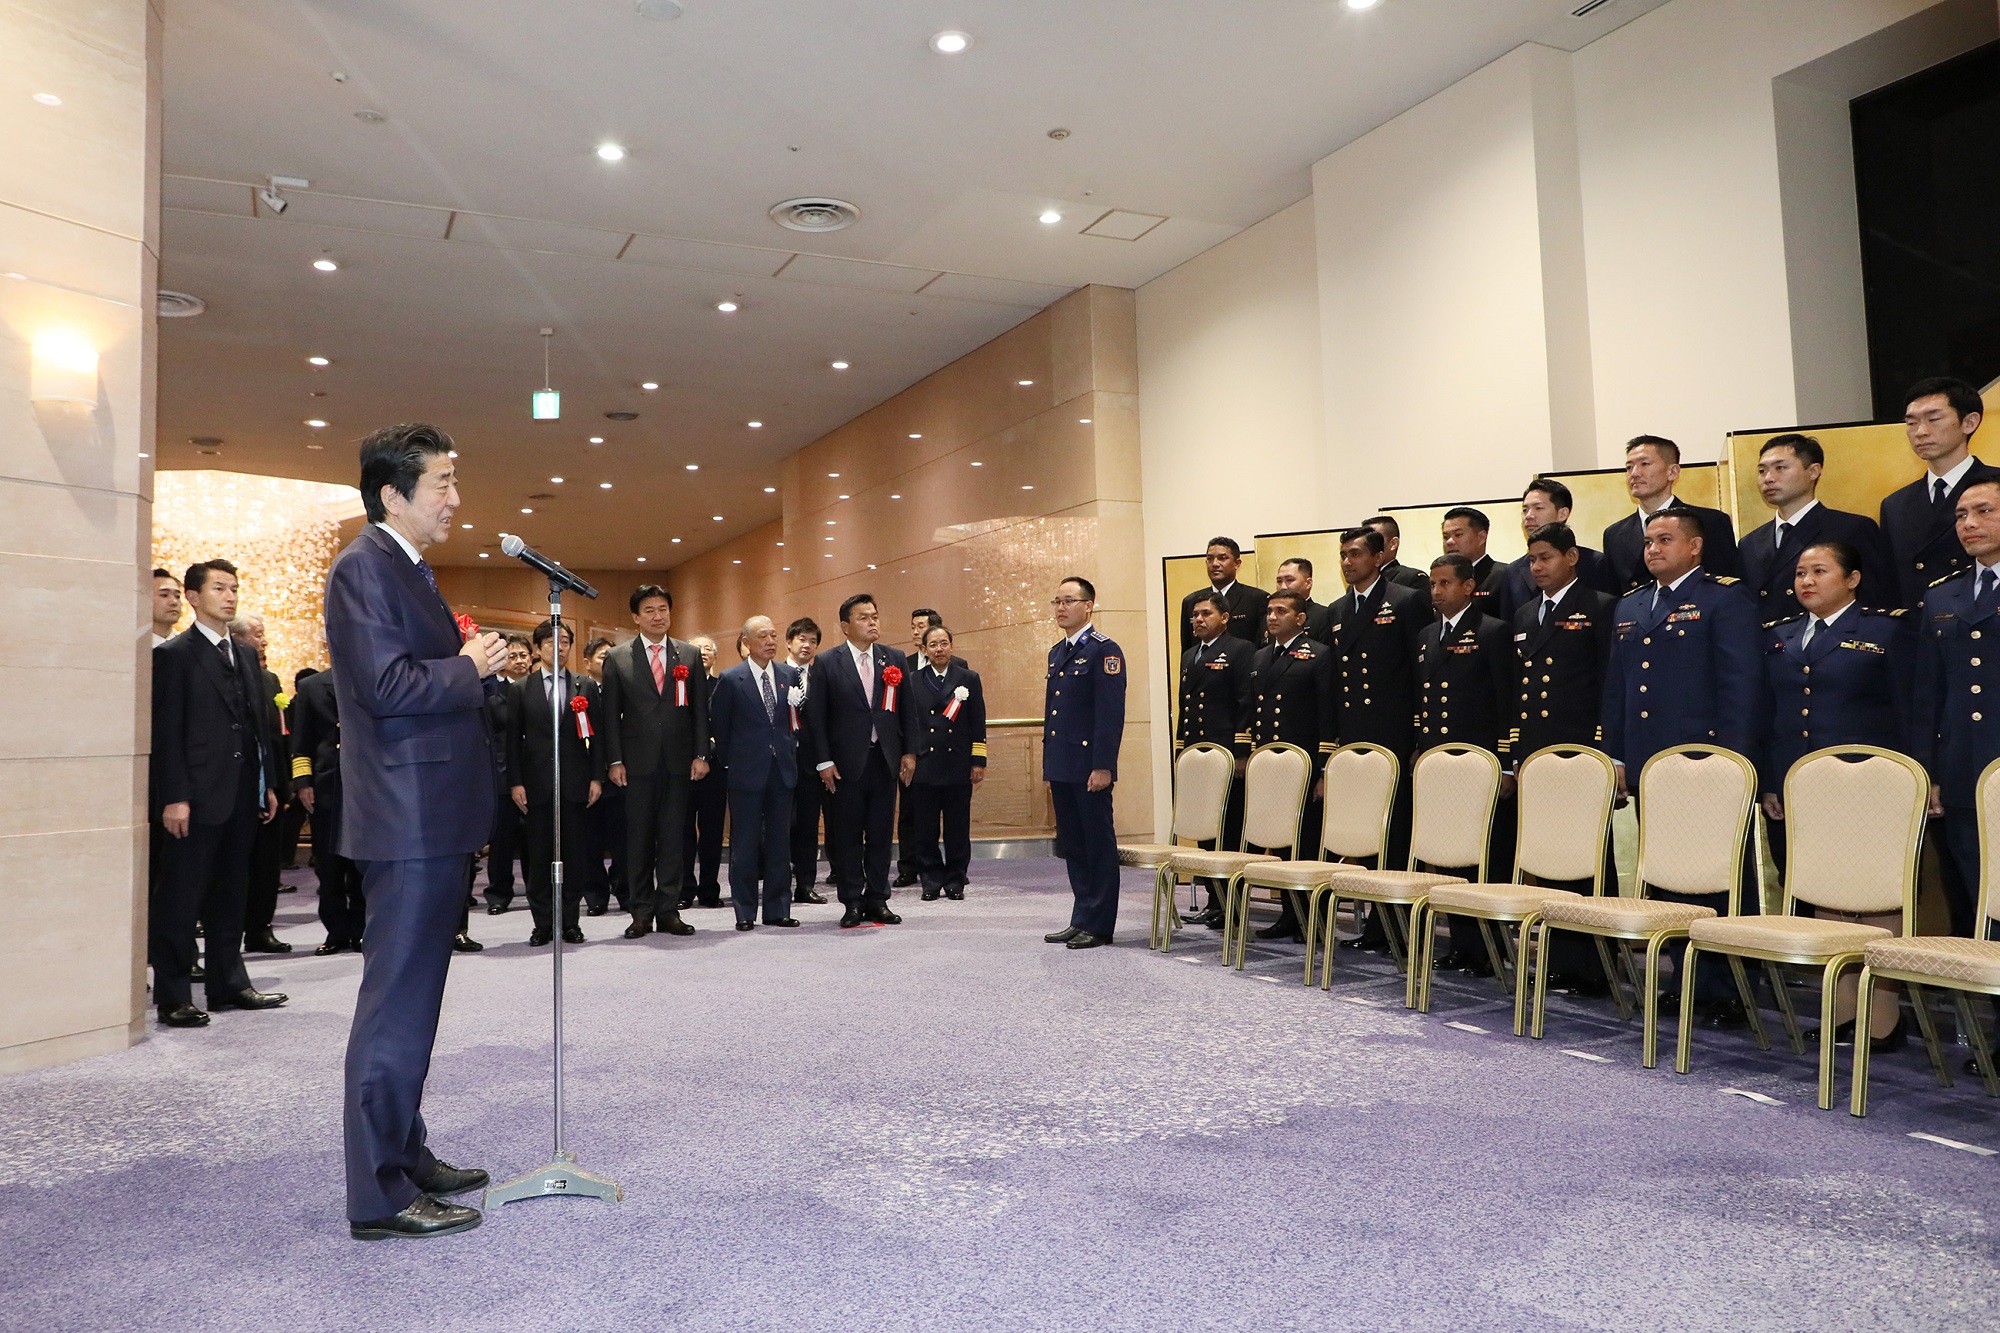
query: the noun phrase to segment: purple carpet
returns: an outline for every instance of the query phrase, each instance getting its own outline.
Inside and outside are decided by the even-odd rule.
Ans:
[[[1966,1329],[1999,1327],[2000,1159],[1910,1137],[1913,1132],[2000,1149],[1999,1108],[1970,1080],[1938,1090],[1917,1045],[1879,1060],[1871,1117],[1834,1112],[1814,1108],[1812,1059],[1758,1052],[1744,1034],[1702,1034],[1691,1076],[1639,1068],[1637,1026],[1618,1025],[1608,1002],[1557,1006],[1545,1042],[1516,1039],[1492,982],[1440,981],[1433,1016],[1408,1013],[1386,959],[1341,950],[1333,996],[1300,988],[1295,950],[1269,950],[1240,976],[1221,969],[1212,932],[1186,931],[1169,958],[1144,947],[1146,877],[1129,872],[1118,948],[1076,954],[1040,942],[1069,910],[1057,862],[979,861],[968,901],[925,904],[898,894],[904,926],[839,932],[836,906],[798,908],[804,929],[731,932],[728,911],[693,911],[696,937],[623,942],[619,915],[584,921],[592,943],[569,952],[570,1147],[627,1189],[624,1204],[546,1198],[508,1206],[474,1232],[437,1242],[360,1244],[346,1238],[338,1146],[340,1067],[359,957],[315,958],[309,893],[281,898],[281,931],[301,952],[251,960],[257,985],[293,996],[283,1011],[219,1014],[206,1032],[158,1032],[132,1051],[0,1081],[0,1326],[20,1330],[687,1329]],[[543,1162],[548,1145],[548,951],[526,949],[527,913],[473,919],[487,952],[456,960],[426,1106],[434,1144],[447,1159],[507,1177]]]

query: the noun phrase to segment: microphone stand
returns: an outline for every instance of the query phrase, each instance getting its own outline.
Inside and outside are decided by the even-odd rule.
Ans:
[[[563,797],[561,783],[562,726],[568,707],[567,680],[562,651],[563,637],[562,604],[564,581],[552,575],[549,580],[550,616],[555,631],[549,640],[556,652],[551,709],[552,850],[550,912],[558,926],[553,932],[553,1156],[546,1165],[486,1190],[483,1201],[489,1210],[523,1199],[556,1196],[595,1198],[613,1202],[622,1200],[622,1187],[610,1178],[585,1171],[577,1165],[577,1155],[564,1146],[564,1109],[563,940],[560,926],[565,902],[562,844]]]

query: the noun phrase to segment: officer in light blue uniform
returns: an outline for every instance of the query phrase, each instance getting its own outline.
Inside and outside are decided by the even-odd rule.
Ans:
[[[1090,949],[1111,943],[1117,914],[1119,872],[1113,814],[1113,790],[1125,714],[1126,662],[1120,647],[1091,626],[1095,592],[1091,581],[1074,575],[1061,581],[1052,605],[1064,638],[1049,651],[1044,723],[1043,767],[1056,818],[1059,849],[1066,861],[1075,902],[1069,926],[1044,938],[1072,949]]]

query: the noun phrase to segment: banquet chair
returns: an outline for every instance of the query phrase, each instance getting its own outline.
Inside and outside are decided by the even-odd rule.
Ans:
[[[1119,865],[1155,870],[1150,946],[1164,951],[1170,947],[1173,928],[1181,923],[1173,898],[1178,879],[1170,869],[1173,854],[1185,849],[1183,842],[1221,841],[1236,759],[1229,748],[1210,742],[1199,742],[1184,748],[1174,762],[1174,805],[1170,836],[1177,841],[1160,844],[1147,843],[1119,844],[1117,849]]]
[[[1300,747],[1275,742],[1253,750],[1246,767],[1244,820],[1238,851],[1179,849],[1170,857],[1167,873],[1224,880],[1222,957],[1227,962],[1234,928],[1248,929],[1248,893],[1242,887],[1241,871],[1248,865],[1287,859],[1299,848],[1301,815],[1312,778],[1312,757]],[[1251,846],[1284,849],[1286,859],[1272,853],[1241,850]]]

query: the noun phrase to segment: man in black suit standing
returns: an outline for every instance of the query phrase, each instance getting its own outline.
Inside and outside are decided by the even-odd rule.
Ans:
[[[1854,548],[1861,558],[1861,581],[1856,599],[1866,607],[1894,606],[1896,593],[1887,549],[1876,522],[1860,515],[1832,509],[1816,501],[1816,491],[1824,469],[1824,450],[1817,440],[1800,433],[1776,435],[1761,447],[1757,467],[1760,495],[1776,512],[1776,518],[1748,532],[1739,545],[1744,587],[1757,601],[1759,625],[1767,628],[1801,613],[1794,585],[1798,556],[1818,542],[1840,541]]]
[[[871,594],[859,593],[846,598],[839,609],[844,644],[819,655],[814,667],[816,696],[808,709],[817,773],[831,797],[827,838],[843,906],[842,929],[868,923],[899,924],[902,918],[888,908],[890,851],[896,786],[914,777],[916,754],[905,738],[904,715],[908,705],[907,659],[896,649],[879,646],[880,624],[876,603]]]
[[[805,724],[806,712],[813,705],[813,669],[821,638],[820,628],[811,618],[801,617],[786,627],[786,656],[796,675],[803,700],[799,705],[802,726],[794,734],[799,772],[803,778],[795,784],[790,841],[790,862],[793,879],[793,903],[819,905],[827,901],[814,887],[817,870],[821,813],[827,794],[823,786],[814,779],[809,725]]]
[[[1550,524],[1567,524],[1574,505],[1573,494],[1564,483],[1547,477],[1535,477],[1525,489],[1521,501],[1521,519],[1524,538],[1531,538],[1535,532]],[[1574,548],[1578,555],[1576,574],[1584,586],[1614,595],[1614,576],[1608,561],[1601,551],[1579,545]],[[1513,606],[1518,607],[1536,599],[1540,595],[1530,573],[1528,556],[1524,555],[1506,566]]]
[[[273,926],[285,858],[282,840],[285,812],[292,800],[288,764],[275,782],[280,804],[279,816],[260,825],[255,833],[245,911],[244,952],[291,953],[294,946],[275,937]],[[268,642],[265,624],[261,616],[240,614],[229,622],[228,630],[240,660],[252,662],[259,710],[264,713],[265,727],[281,756],[287,750],[288,730],[284,712],[277,703],[283,688],[276,674],[265,664]]]
[[[1687,511],[1695,514],[1705,536],[1702,568],[1717,576],[1739,576],[1740,570],[1736,540],[1731,520],[1720,510],[1686,504],[1672,493],[1680,472],[1680,450],[1673,441],[1654,435],[1638,435],[1628,442],[1626,449],[1626,480],[1628,490],[1638,510],[1604,529],[1603,550],[1611,563],[1617,597],[1653,580],[1644,562],[1646,524],[1657,514],[1669,511]]]
[[[242,960],[247,889],[256,830],[277,816],[282,775],[290,768],[272,734],[257,661],[251,652],[234,644],[226,630],[238,604],[235,566],[222,559],[190,566],[183,585],[196,619],[191,628],[153,651],[150,810],[164,835],[149,924],[149,959],[154,971],[154,1000],[163,1026],[190,1028],[208,1025],[211,1016],[192,1003],[191,973],[195,963],[197,919],[205,930],[205,984],[210,1009],[265,1009],[283,1005],[288,997],[255,990]]]
[[[769,617],[758,615],[745,622],[740,633],[746,659],[722,673],[715,688],[711,713],[718,769],[726,782],[731,833],[730,890],[739,933],[756,927],[761,907],[763,925],[794,928],[800,924],[791,914],[792,886],[789,862],[790,821],[798,775],[794,712],[790,699],[798,677],[789,664],[778,661],[778,632]]]
[[[545,620],[533,631],[532,648],[540,667],[511,685],[510,725],[504,742],[510,802],[523,817],[524,871],[533,923],[528,943],[532,948],[549,944],[554,931],[553,837],[557,803],[553,782],[554,732],[561,736],[561,824],[563,879],[560,927],[564,943],[584,943],[579,918],[588,845],[586,822],[588,809],[601,798],[603,783],[603,748],[596,738],[602,717],[597,686],[588,676],[564,670],[558,683],[557,668],[567,662],[572,638],[567,624],[558,632],[553,620]]]
[[[1399,561],[1400,539],[1400,524],[1392,515],[1378,514],[1365,520],[1362,526],[1375,531],[1383,537],[1383,560],[1379,572],[1380,576],[1395,584],[1421,592],[1428,599],[1430,583],[1425,571],[1410,568]]]
[[[1967,487],[1978,482],[2000,480],[2000,472],[1971,454],[1972,438],[1983,420],[1983,401],[1978,391],[1961,380],[1941,377],[1920,381],[1907,392],[1904,421],[1912,452],[1926,464],[1926,475],[1883,498],[1879,514],[1880,528],[1889,545],[1898,580],[1898,604],[1914,612],[1930,585],[1967,569],[1971,563],[1955,529],[1955,505]]]
[[[606,652],[602,669],[603,740],[609,780],[626,796],[626,900],[633,915],[624,937],[641,939],[655,927],[674,936],[694,933],[678,914],[689,785],[708,773],[709,725],[700,653],[693,645],[671,638],[672,598],[659,584],[646,584],[634,590],[628,602],[639,633],[633,640]]]
[[[701,666],[700,685],[707,700],[709,773],[690,783],[683,838],[683,866],[678,905],[682,911],[696,905],[708,908],[721,907],[720,872],[724,826],[729,806],[725,763],[715,750],[712,712],[717,683],[722,669],[718,663],[716,642],[708,635],[697,635],[688,641],[698,652]],[[737,656],[743,657],[740,639]]]
[[[1218,594],[1206,593],[1196,597],[1190,617],[1197,644],[1182,655],[1174,752],[1176,757],[1188,746],[1205,742],[1228,747],[1236,757],[1236,769],[1224,815],[1221,848],[1234,851],[1239,845],[1243,818],[1244,772],[1251,747],[1252,674],[1258,645],[1226,635],[1228,617]],[[1223,925],[1220,900],[1211,881],[1207,908],[1196,920],[1217,930]],[[1203,843],[1210,850],[1217,844]]]
[[[983,780],[987,761],[986,709],[979,675],[952,655],[953,637],[947,626],[932,625],[923,635],[924,663],[916,669],[909,718],[916,758],[914,775],[904,794],[915,810],[915,844],[924,901],[964,899],[971,853],[970,818],[973,788]]]
[[[1219,535],[1208,542],[1205,558],[1211,588],[1187,594],[1180,607],[1180,646],[1183,654],[1195,645],[1189,619],[1195,599],[1209,591],[1220,597],[1228,616],[1227,635],[1255,643],[1262,642],[1265,632],[1265,606],[1267,595],[1263,590],[1242,585],[1236,581],[1242,563],[1240,546],[1234,538]]]
[[[155,568],[152,572],[152,595],[150,599],[151,647],[158,647],[172,638],[184,608],[183,592],[180,580],[163,568]]]
[[[1330,646],[1330,612],[1328,607],[1312,600],[1314,574],[1312,561],[1304,557],[1292,557],[1281,563],[1273,579],[1275,591],[1298,592],[1305,597],[1306,635],[1318,642]]]
[[[1441,522],[1442,547],[1445,553],[1464,555],[1472,568],[1475,585],[1473,601],[1482,613],[1504,625],[1510,620],[1516,600],[1504,566],[1500,566],[1487,552],[1491,523],[1484,512],[1468,506],[1457,506],[1447,511]],[[1433,561],[1430,586],[1436,587],[1437,565]]]
[[[296,694],[292,746],[293,786],[297,799],[310,816],[313,856],[319,882],[318,915],[327,937],[314,953],[323,957],[346,950],[360,951],[364,932],[364,905],[360,867],[337,851],[342,810],[338,708],[335,678],[330,669],[300,682]]]

